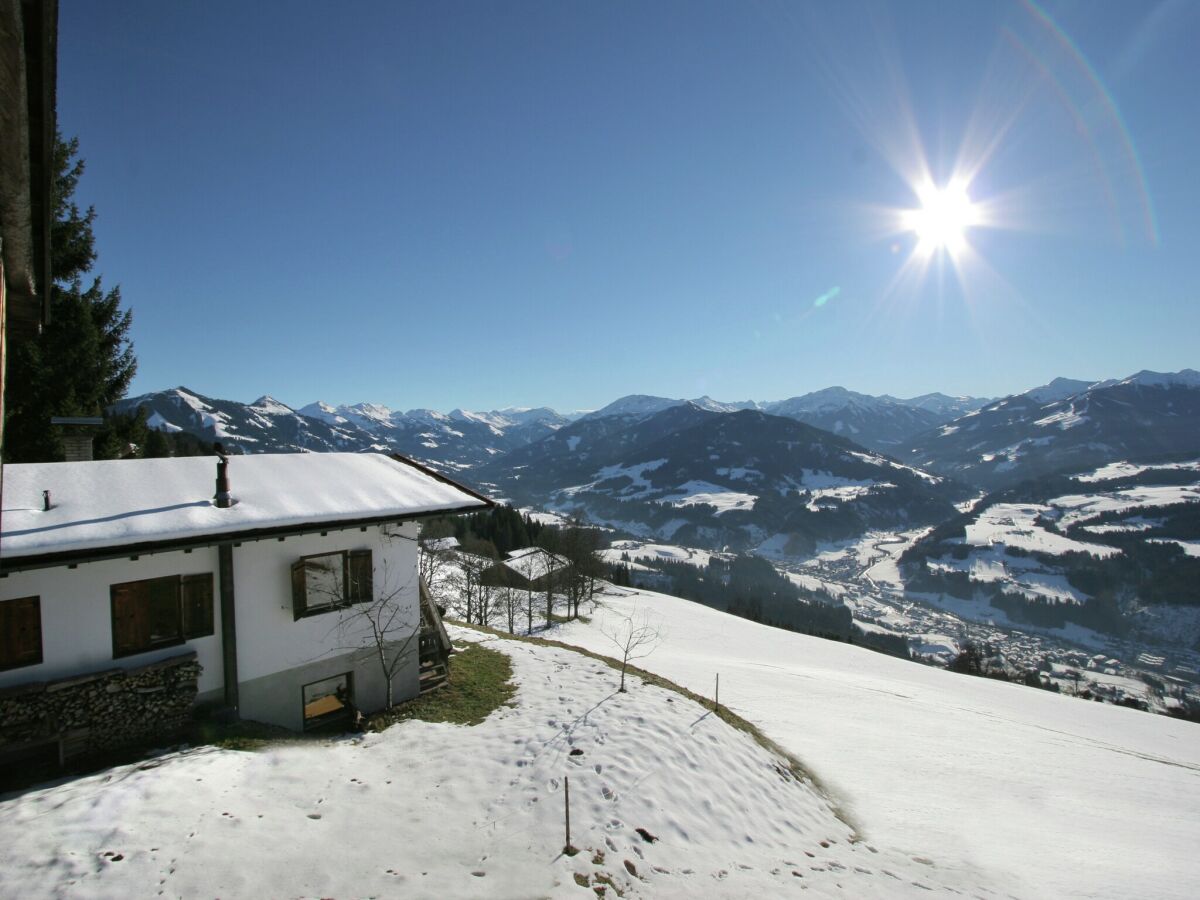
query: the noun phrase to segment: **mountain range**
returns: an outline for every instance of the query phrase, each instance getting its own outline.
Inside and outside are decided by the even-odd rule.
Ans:
[[[1200,373],[1186,368],[1178,373],[1139,372],[1126,378],[1090,383],[1059,379],[1044,386],[991,403],[932,430],[914,436],[898,456],[916,466],[990,490],[1049,474],[1084,470],[1120,460],[1152,461],[1200,451]]]
[[[414,409],[402,412],[367,403],[339,406],[316,402],[295,410],[267,395],[249,404],[211,398],[182,387],[122,400],[117,411],[144,410],[150,427],[221,441],[236,452],[357,451],[400,452],[515,502],[576,513],[638,535],[713,546],[804,545],[868,529],[938,522],[972,489],[991,491],[1055,473],[1081,471],[1118,461],[1154,461],[1200,453],[1200,373],[1186,368],[1178,373],[1140,372],[1120,380],[1094,381],[1063,378],[999,400],[931,394],[909,399],[864,395],[838,386],[776,402],[691,400],[631,394],[592,412],[565,415],[545,407],[486,411]]]

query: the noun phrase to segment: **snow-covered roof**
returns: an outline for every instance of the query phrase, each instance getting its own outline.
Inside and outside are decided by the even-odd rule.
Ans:
[[[220,509],[213,504],[218,459],[206,457],[22,464],[4,466],[1,557],[6,561],[45,554],[95,551],[137,544],[192,541],[208,536],[378,519],[484,508],[488,501],[417,466],[379,454],[319,453],[315,454],[262,454],[230,457],[228,471],[234,506]],[[50,491],[51,510],[43,511],[43,494]]]
[[[559,571],[569,565],[569,561],[565,557],[550,553],[540,548],[533,547],[520,549],[510,552],[507,558],[500,563],[529,581],[535,581],[551,572]]]

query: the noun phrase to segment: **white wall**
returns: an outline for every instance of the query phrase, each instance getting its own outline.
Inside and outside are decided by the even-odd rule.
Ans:
[[[216,548],[199,548],[188,554],[181,551],[81,564],[75,569],[60,567],[14,573],[0,579],[0,600],[37,595],[40,599],[43,663],[0,672],[0,687],[59,678],[115,668],[134,668],[194,649],[203,668],[198,687],[201,694],[224,687],[220,639],[221,627],[217,554]],[[158,577],[212,572],[214,580],[214,635],[130,656],[113,659],[110,590],[111,584]]]
[[[354,631],[339,627],[344,615],[337,610],[294,620],[291,590],[291,565],[303,556],[343,550],[371,549],[375,597],[398,591],[397,601],[403,608],[399,619],[419,629],[419,600],[416,551],[417,526],[409,522],[403,526],[370,527],[364,532],[356,528],[342,531],[330,530],[325,537],[315,534],[245,543],[233,549],[238,645],[238,678],[243,682],[310,663],[370,644],[365,627]]]
[[[187,554],[181,551],[81,564],[75,570],[62,567],[19,572],[0,579],[0,600],[35,595],[40,596],[43,654],[42,664],[0,672],[0,687],[116,668],[133,668],[193,649],[203,668],[198,687],[201,694],[223,688],[219,573],[216,548],[201,548]],[[403,621],[419,629],[419,603],[416,550],[417,525],[408,524],[345,530],[243,543],[233,549],[239,680],[243,682],[346,653],[350,649],[370,645],[365,627],[355,631],[338,627],[343,615],[336,611],[293,620],[290,565],[302,556],[341,550],[372,549],[374,594],[397,592]],[[214,575],[214,635],[114,660],[112,653],[110,586],[115,583],[172,575],[207,573]]]

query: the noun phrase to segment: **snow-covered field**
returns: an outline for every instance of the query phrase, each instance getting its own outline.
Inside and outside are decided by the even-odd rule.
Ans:
[[[367,896],[524,898],[542,896],[595,897],[596,875],[608,878],[629,897],[773,897],[809,889],[814,896],[901,897],[951,892],[997,897],[977,871],[942,861],[938,847],[903,853],[857,836],[814,785],[794,779],[780,758],[680,694],[630,679],[630,691],[618,694],[614,669],[573,652],[506,641],[455,628],[454,640],[482,640],[511,655],[518,688],[515,703],[474,728],[409,721],[378,734],[248,753],[207,748],[185,751],[0,799],[0,897],[298,897]],[[570,778],[572,842],[582,853],[562,855],[564,778]]]
[[[607,642],[601,630],[607,618],[647,609],[664,623],[668,638],[642,665],[701,693],[710,693],[716,673],[721,673],[721,699],[810,765],[852,816],[868,841],[931,860],[936,873],[963,867],[981,869],[994,889],[1020,897],[1194,898],[1200,888],[1200,727],[1194,724],[985,679],[962,676],[836,643],[765,627],[665,595],[625,590],[608,594],[590,624],[572,623],[559,629],[562,639],[603,651]]]

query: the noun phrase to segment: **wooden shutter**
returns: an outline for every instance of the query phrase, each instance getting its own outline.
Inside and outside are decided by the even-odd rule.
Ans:
[[[294,620],[298,620],[305,615],[307,607],[306,564],[304,558],[292,563],[291,570],[292,596]]]
[[[348,585],[347,598],[350,603],[370,602],[373,598],[372,553],[370,549],[350,551],[348,555]]]
[[[149,643],[150,627],[147,604],[143,602],[139,589],[143,582],[129,582],[111,586],[111,604],[113,655],[118,657],[140,652]]]
[[[40,615],[40,597],[34,596],[0,602],[0,670],[42,663],[42,649]]]
[[[184,638],[189,639],[213,635],[214,631],[213,596],[213,573],[182,576],[180,593],[183,619]]]

